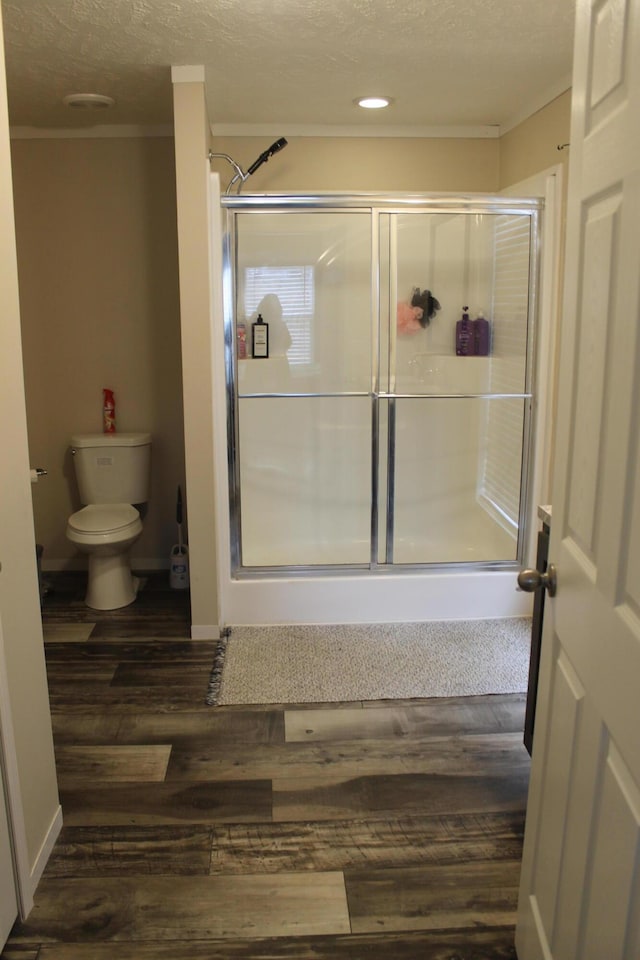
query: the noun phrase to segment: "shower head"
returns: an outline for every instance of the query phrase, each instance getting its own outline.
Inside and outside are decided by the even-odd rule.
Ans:
[[[287,144],[288,141],[283,137],[276,141],[255,160],[247,170],[247,176],[253,175],[261,165],[269,160],[271,156],[283,149]]]
[[[238,183],[238,188],[237,192],[239,193],[243,183],[264,163],[272,156],[284,148],[287,144],[287,140],[283,136],[276,141],[255,160],[245,173],[237,162],[232,159],[228,154],[209,152],[208,157],[210,161],[216,158],[220,158],[225,160],[232,165],[235,171],[235,175],[229,183],[225,192],[228,195],[235,184]]]

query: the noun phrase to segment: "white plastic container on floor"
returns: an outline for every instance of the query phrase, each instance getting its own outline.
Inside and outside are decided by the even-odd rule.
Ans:
[[[170,556],[170,585],[171,589],[180,590],[189,588],[189,566],[188,547],[183,544],[175,544],[172,548]]]

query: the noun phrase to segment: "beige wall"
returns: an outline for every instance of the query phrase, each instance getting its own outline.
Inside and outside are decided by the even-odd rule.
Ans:
[[[175,506],[177,484],[184,484],[184,468],[173,138],[141,139],[44,139],[12,141],[12,150],[29,442],[31,464],[46,468],[50,475],[33,488],[37,540],[44,545],[44,568],[75,557],[80,565],[85,562],[65,536],[66,519],[79,505],[69,448],[71,433],[102,430],[102,387],[115,390],[117,429],[124,431],[149,430],[152,434],[152,491],[142,535],[132,551],[140,567],[168,561],[170,547],[176,539]]]
[[[560,151],[556,148],[569,142],[570,136],[571,90],[568,90],[536,113],[501,137],[499,142],[500,190],[525,180],[560,163],[567,167],[569,156],[568,147]]]
[[[16,256],[2,32],[0,20],[0,302],[3,306],[0,321],[0,436],[2,440],[0,463],[0,668],[2,675],[0,686],[0,723],[4,737],[9,734],[7,716],[11,722],[21,803],[20,816],[21,836],[16,837],[17,855],[26,846],[27,870],[36,882],[41,851],[50,840],[59,809],[36,573],[21,345]]]
[[[358,138],[290,137],[286,148],[268,161],[245,184],[243,192],[283,191],[298,192],[342,191],[347,192],[373,191],[386,192],[402,191],[415,192],[470,191],[496,193],[499,186],[499,144],[497,139],[433,139],[405,138],[383,139]],[[229,154],[245,170],[276,137],[215,137],[212,141],[213,151]],[[211,167],[220,173],[223,192],[233,175],[233,168],[225,161],[215,160]]]

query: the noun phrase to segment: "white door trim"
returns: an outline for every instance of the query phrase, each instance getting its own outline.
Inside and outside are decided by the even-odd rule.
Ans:
[[[33,892],[35,885],[32,881],[27,844],[26,831],[18,770],[18,766],[10,704],[10,693],[7,681],[7,671],[1,617],[0,620],[0,756],[7,803],[7,813],[13,853],[13,861],[20,917],[25,918],[33,907]]]
[[[535,567],[538,522],[537,511],[539,505],[551,503],[552,457],[556,395],[558,340],[560,309],[560,271],[562,251],[562,228],[563,214],[562,205],[564,169],[562,164],[557,164],[526,180],[510,186],[500,192],[507,196],[534,196],[544,198],[545,204],[542,220],[540,262],[538,323],[535,344],[534,435],[528,517],[529,540],[526,551],[527,565]]]

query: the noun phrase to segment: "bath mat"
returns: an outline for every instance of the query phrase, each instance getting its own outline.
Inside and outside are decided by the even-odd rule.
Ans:
[[[307,703],[464,696],[524,692],[527,687],[531,634],[531,618],[510,618],[493,620],[363,625],[241,626],[228,629],[220,639],[210,677],[206,701],[209,705]]]

